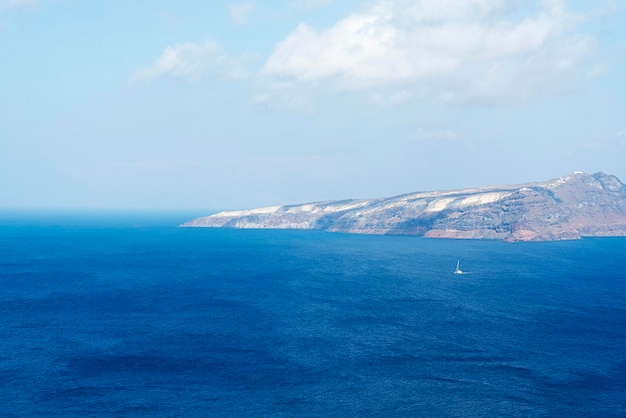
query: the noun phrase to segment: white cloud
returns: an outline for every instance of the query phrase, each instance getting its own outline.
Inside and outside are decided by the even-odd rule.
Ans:
[[[565,90],[585,72],[580,67],[586,54],[593,46],[592,39],[575,33],[579,17],[568,10],[564,1],[550,0],[529,2],[497,0],[380,0],[374,6],[362,12],[349,15],[329,28],[320,30],[303,23],[276,46],[263,68],[263,75],[305,83],[329,79],[342,89],[371,90],[392,87],[403,90],[410,88],[415,95],[433,97],[449,102],[481,101],[486,102],[518,101]]]
[[[130,83],[145,82],[150,82],[163,77],[167,77],[190,80],[196,80],[207,74],[212,74],[223,80],[235,81],[248,78],[251,74],[247,68],[259,58],[254,55],[243,55],[239,57],[233,57],[223,53],[218,43],[209,39],[197,43],[189,42],[181,43],[166,47],[159,58],[150,66],[136,71],[130,78]]]
[[[211,40],[206,40],[199,43],[182,43],[167,47],[165,49],[159,58],[152,66],[142,69],[134,74],[131,79],[133,81],[143,81],[148,82],[163,76],[169,76],[177,78],[196,79],[209,70],[221,64],[225,59],[221,52],[217,43]]]
[[[230,6],[230,15],[231,19],[236,25],[241,26],[246,24],[248,20],[249,14],[253,11],[254,7],[254,3],[250,2],[241,3],[235,4]]]

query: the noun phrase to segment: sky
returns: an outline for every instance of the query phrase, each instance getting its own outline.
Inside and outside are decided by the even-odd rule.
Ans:
[[[626,24],[626,1],[506,0],[254,0],[250,1],[98,0],[0,0],[0,208],[238,209],[336,199],[385,197],[410,192],[546,180],[578,171],[610,173],[626,182]]]

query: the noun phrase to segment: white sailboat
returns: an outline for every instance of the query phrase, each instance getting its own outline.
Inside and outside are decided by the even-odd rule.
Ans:
[[[463,272],[460,268],[460,260],[458,260],[457,263],[456,267],[454,271],[454,274],[463,274]]]

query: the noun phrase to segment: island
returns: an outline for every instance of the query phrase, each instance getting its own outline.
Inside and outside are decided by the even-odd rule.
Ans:
[[[488,239],[510,241],[546,241],[579,239],[583,237],[626,236],[626,187],[617,177],[600,172],[593,174],[575,173],[547,181],[515,185],[488,186],[460,190],[417,192],[388,198],[329,201],[292,205],[267,207],[241,211],[229,211],[194,219],[180,226],[188,227],[267,229],[305,229],[347,233],[421,236],[431,238]]]

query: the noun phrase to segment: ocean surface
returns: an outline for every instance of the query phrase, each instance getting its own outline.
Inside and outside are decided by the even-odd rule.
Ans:
[[[185,229],[175,227],[193,215],[125,213],[0,213],[0,415],[79,416],[384,416],[626,416],[626,238],[608,238],[548,243],[516,243],[337,234],[308,231]],[[458,259],[466,275],[452,275]]]

